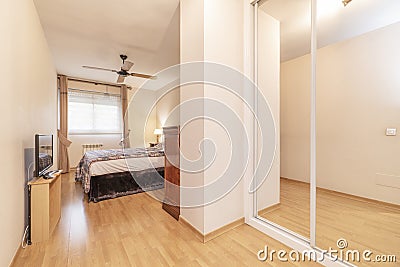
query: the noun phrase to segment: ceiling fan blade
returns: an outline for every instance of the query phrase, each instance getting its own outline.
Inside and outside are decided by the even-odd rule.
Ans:
[[[132,67],[134,64],[134,63],[129,61],[125,61],[122,67],[121,68],[122,70],[129,71]]]
[[[117,81],[117,83],[123,83],[125,79],[125,77],[121,75],[119,75]]]
[[[149,75],[138,73],[129,73],[130,76],[133,76],[141,78],[150,79],[155,79],[158,77],[150,75]]]
[[[117,72],[117,70],[108,69],[104,68],[97,67],[87,66],[81,66],[84,68],[90,69],[101,70],[115,72]]]

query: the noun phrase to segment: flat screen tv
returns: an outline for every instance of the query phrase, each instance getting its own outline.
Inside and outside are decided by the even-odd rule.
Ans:
[[[35,137],[35,169],[34,176],[36,177],[40,177],[45,175],[47,170],[53,165],[53,135],[44,135],[36,134]]]

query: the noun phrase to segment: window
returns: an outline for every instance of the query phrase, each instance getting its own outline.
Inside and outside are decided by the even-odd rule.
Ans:
[[[101,134],[122,133],[122,120],[121,99],[120,95],[99,93],[74,89],[68,89],[68,124],[69,134]]]

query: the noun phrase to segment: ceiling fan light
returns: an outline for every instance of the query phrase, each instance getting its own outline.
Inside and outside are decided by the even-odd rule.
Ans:
[[[116,73],[119,75],[118,78],[117,83],[123,83],[126,77],[131,76],[147,79],[154,79],[157,77],[150,75],[138,73],[132,73],[128,72],[134,64],[133,62],[127,61],[126,60],[128,57],[125,55],[120,55],[121,58],[123,62],[123,64],[120,70],[115,70],[97,67],[85,66],[81,66],[84,68],[108,71]]]
[[[353,0],[342,0],[343,5],[346,6],[348,5],[346,4],[348,4]]]

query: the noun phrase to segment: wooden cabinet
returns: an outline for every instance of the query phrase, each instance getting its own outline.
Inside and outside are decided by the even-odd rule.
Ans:
[[[57,174],[54,178],[50,179],[37,178],[28,183],[30,190],[30,238],[32,243],[42,242],[48,239],[54,230],[61,216],[61,175]]]
[[[178,220],[180,213],[180,162],[179,131],[179,127],[164,127],[163,130],[164,136],[165,166],[164,172],[165,180],[165,193],[164,202],[162,206],[165,211]]]

